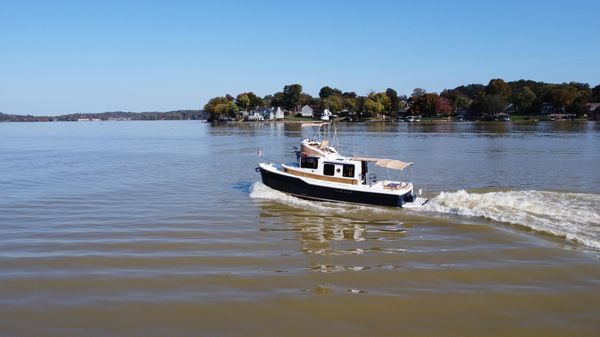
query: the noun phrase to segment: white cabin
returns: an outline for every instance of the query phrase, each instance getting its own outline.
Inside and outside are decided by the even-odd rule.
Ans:
[[[264,118],[262,114],[256,111],[253,112],[249,114],[245,117],[245,120],[250,121],[260,121],[264,120]]]
[[[297,167],[284,165],[285,171],[290,174],[315,179],[333,182],[342,183],[353,185],[363,185],[367,183],[366,174],[368,172],[367,163],[362,161],[353,160],[345,157],[331,158],[316,157],[312,156],[308,156],[299,158]]]
[[[304,105],[306,106],[303,106],[300,112],[300,113],[302,117],[311,118],[313,117],[314,112],[313,108],[308,105]]]
[[[274,119],[284,119],[284,111],[279,107],[277,107],[274,112]]]

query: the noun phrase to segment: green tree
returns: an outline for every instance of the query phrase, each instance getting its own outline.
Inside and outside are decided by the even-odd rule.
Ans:
[[[332,88],[328,86],[325,86],[321,88],[319,92],[319,97],[322,99],[330,97],[330,96],[339,95],[341,96],[342,94],[341,90],[334,88]]]
[[[392,110],[392,104],[390,99],[386,94],[382,92],[383,93],[377,93],[376,96],[380,102],[384,107],[384,111],[389,112]]]
[[[525,86],[523,87],[516,87],[512,92],[511,100],[517,114],[523,114],[531,107],[533,103],[536,98],[536,95],[529,87]]]
[[[284,98],[284,102],[283,106],[288,110],[296,111],[300,103],[301,96],[302,92],[302,85],[298,84],[285,85],[283,91]]]
[[[577,90],[573,87],[569,86],[559,86],[550,91],[550,97],[551,103],[555,106],[553,107],[559,108],[563,111],[565,111],[566,107],[572,103],[576,99],[578,94]]]
[[[511,92],[511,88],[504,80],[500,79],[492,79],[488,84],[485,90],[485,91],[487,95],[498,95],[507,98],[510,96]]]
[[[299,104],[300,106],[309,105],[313,105],[314,101],[314,98],[310,95],[305,93],[301,93]]]
[[[251,101],[247,93],[242,93],[237,95],[235,102],[240,109],[244,110],[248,110],[248,109],[250,105]]]
[[[380,115],[384,110],[384,105],[375,98],[370,96],[365,100],[364,105],[364,109],[367,117],[376,117]]]
[[[214,110],[216,114],[220,117],[225,116],[229,116],[229,112],[231,111],[231,107],[229,102],[227,103],[220,103],[215,106]]]
[[[482,113],[487,117],[491,119],[495,114],[503,112],[507,105],[507,100],[504,96],[496,94],[489,95],[485,94],[481,96],[480,108]]]
[[[473,100],[463,95],[459,95],[456,97],[455,106],[457,108],[470,108]]]
[[[600,85],[597,85],[591,89],[591,94],[590,99],[589,97],[590,102],[600,102]]]
[[[587,113],[586,103],[588,102],[589,98],[592,94],[589,84],[585,83],[571,82],[568,85],[576,90],[577,92],[576,98],[566,107],[566,112],[569,113],[575,114],[579,117]]]
[[[356,111],[359,112],[365,112],[365,103],[367,98],[364,96],[358,96],[354,99],[356,106]]]
[[[343,109],[344,103],[343,97],[336,95],[333,96],[330,96],[321,100],[321,109],[328,109],[333,113],[339,112],[339,111]]]
[[[222,117],[234,117],[239,110],[236,104],[231,100],[227,97],[215,97],[211,99],[205,104],[204,109],[208,114],[208,121],[214,121]]]
[[[457,91],[461,94],[467,97],[472,100],[476,99],[485,89],[486,88],[484,85],[480,84],[467,84],[469,85],[464,85],[457,87],[453,90]]]
[[[390,108],[392,112],[398,112],[400,108],[400,100],[397,93],[394,89],[388,88],[385,92],[385,93],[389,99],[391,104]]]
[[[383,92],[379,92],[381,93],[372,93],[367,97],[369,98],[376,101],[376,102],[380,103],[383,108],[382,112],[390,112],[391,110],[391,101],[389,97]]]
[[[437,114],[436,109],[436,103],[439,99],[439,95],[435,93],[426,93],[421,96],[421,97],[423,101],[423,113],[428,116],[433,116]]]
[[[357,110],[357,102],[356,98],[346,97],[343,102],[344,108],[345,109],[346,109],[349,111],[356,112]]]
[[[262,99],[263,104],[259,106],[272,107],[272,103],[271,105],[274,96],[270,94],[269,95],[265,95]]]
[[[426,90],[422,88],[415,88],[412,93],[411,97],[419,97],[425,94],[426,92]]]
[[[269,106],[272,107],[285,107],[286,103],[286,97],[283,92],[276,92],[270,99]]]
[[[246,93],[250,101],[248,107],[248,109],[252,110],[265,105],[264,101],[262,99],[252,92],[247,92],[249,93]]]

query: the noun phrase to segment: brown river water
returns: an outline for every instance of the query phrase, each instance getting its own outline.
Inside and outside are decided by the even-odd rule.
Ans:
[[[261,184],[255,168],[260,160],[294,161],[294,149],[302,138],[312,136],[315,129],[297,124],[252,124],[216,126],[193,121],[175,122],[0,123],[0,336],[600,336],[600,124],[592,122],[564,122],[531,124],[489,123],[342,124],[336,127],[341,153],[389,157],[414,162],[413,182],[430,201],[423,209],[413,210],[349,204],[320,203],[288,197]]]

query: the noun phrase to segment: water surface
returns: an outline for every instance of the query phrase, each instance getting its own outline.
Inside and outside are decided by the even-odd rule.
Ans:
[[[296,124],[250,124],[214,127],[199,122],[0,123],[0,324],[2,335],[35,336],[93,336],[116,335],[139,336],[366,336],[429,335],[492,336],[595,336],[599,334],[600,286],[600,124],[575,122],[526,124],[486,123],[346,124],[337,128],[341,152],[394,158],[415,162],[412,180],[432,202],[420,210],[309,202],[284,195],[261,184],[254,169],[259,160],[293,160],[293,146],[314,131]],[[255,156],[260,146],[264,158]]]

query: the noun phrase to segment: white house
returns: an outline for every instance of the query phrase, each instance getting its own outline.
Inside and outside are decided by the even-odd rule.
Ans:
[[[264,120],[264,118],[262,114],[256,111],[253,112],[249,114],[245,117],[245,120],[250,121],[260,121]]]
[[[314,111],[313,108],[308,105],[304,105],[306,106],[303,106],[300,112],[300,113],[302,117],[312,118],[313,116]]]
[[[284,119],[284,111],[279,107],[277,107],[274,112],[274,119]]]
[[[261,108],[257,109],[257,112],[263,116],[264,120],[269,120],[284,119],[284,111],[279,107],[275,108]]]
[[[263,117],[263,121],[264,120],[274,119],[274,115],[271,108],[263,107],[264,108],[259,108],[256,110],[258,114],[259,114]]]

